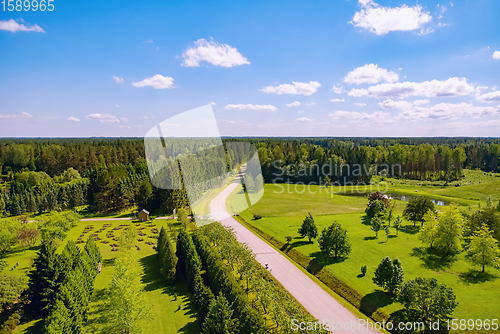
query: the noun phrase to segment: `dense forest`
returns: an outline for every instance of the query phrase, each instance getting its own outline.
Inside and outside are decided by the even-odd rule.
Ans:
[[[173,209],[188,206],[189,200],[185,189],[160,189],[151,183],[145,158],[144,140],[135,138],[82,139],[0,139],[0,171],[3,179],[0,185],[0,211],[16,215],[29,212],[45,212],[88,205],[89,210],[93,212],[120,210],[133,205],[170,214]],[[426,180],[456,180],[462,178],[462,168],[480,169],[486,172],[500,172],[500,140],[482,138],[277,138],[224,138],[225,142],[246,142],[256,146],[262,167],[264,181],[269,182],[318,182],[328,176],[332,182],[346,183],[369,182],[374,173],[393,177]],[[193,197],[197,198],[214,183],[206,182],[201,186],[196,181],[205,181],[221,176],[221,171],[232,166],[228,160],[226,167],[213,153],[198,153],[187,159],[182,172],[189,174],[190,183],[183,186],[194,188]],[[169,168],[178,168],[176,161]]]

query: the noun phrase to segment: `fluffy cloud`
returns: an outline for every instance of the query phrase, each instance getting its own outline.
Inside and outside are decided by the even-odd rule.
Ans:
[[[390,114],[386,112],[378,111],[371,114],[366,113],[362,112],[340,111],[336,111],[327,115],[333,120],[340,120],[341,118],[345,118],[356,121],[367,120],[380,123],[381,122],[391,122],[390,118]]]
[[[260,90],[265,93],[270,93],[279,95],[288,94],[309,96],[317,92],[317,89],[322,85],[318,82],[314,81],[310,81],[309,83],[297,82],[293,82],[293,84],[284,84],[277,86],[267,86]]]
[[[493,59],[500,60],[500,51],[498,50],[494,52],[492,56]]]
[[[293,102],[285,105],[288,107],[296,107],[301,105],[302,104],[298,101],[294,101],[296,102]]]
[[[173,84],[174,80],[172,77],[165,77],[161,75],[158,74],[150,78],[147,78],[139,82],[133,82],[132,85],[136,87],[141,87],[150,86],[156,89],[165,89],[174,88]]]
[[[360,106],[366,106],[366,103],[353,103],[353,105]]]
[[[420,105],[424,105],[429,104],[430,100],[426,99],[419,99],[421,100],[417,100],[413,101],[413,104],[418,106]]]
[[[390,99],[378,103],[381,108],[388,110],[405,110],[413,107],[412,103],[405,101],[394,101]]]
[[[500,112],[500,107],[495,108],[491,107],[480,107],[465,103],[459,103],[455,104],[451,103],[442,103],[428,107],[414,107],[408,110],[404,110],[398,115],[397,119],[403,119],[416,120],[428,118],[435,119],[457,119],[463,117],[467,117],[478,118],[485,115],[498,115]]]
[[[497,102],[497,103],[500,102],[500,91],[495,91],[491,92],[477,96],[476,99],[482,102],[492,103]]]
[[[345,100],[343,99],[334,98],[336,99],[331,99],[330,102],[345,102]]]
[[[4,30],[14,32],[21,31],[32,32],[30,31],[36,32],[40,32],[45,33],[45,32],[42,28],[35,24],[33,25],[27,25],[27,26],[22,23],[20,24],[15,21],[12,19],[5,21],[0,21],[0,30]]]
[[[339,87],[333,86],[332,91],[337,94],[342,94],[344,92],[344,88],[343,87]]]
[[[96,113],[94,114],[90,114],[85,117],[88,119],[93,120],[97,120],[102,123],[119,123],[120,121],[118,118],[113,115],[109,114],[102,114]]]
[[[114,76],[113,75],[113,80],[117,83],[123,83],[124,81],[124,79],[120,77]]]
[[[471,95],[477,92],[478,88],[471,84],[468,84],[466,78],[460,78],[454,77],[443,81],[435,80],[418,83],[414,82],[406,82],[381,84],[369,87],[366,89],[352,89],[347,95],[356,97],[367,96],[378,98],[401,99],[411,96],[436,97],[447,97]]]
[[[380,35],[386,34],[391,31],[409,31],[418,29],[422,29],[423,25],[431,20],[433,18],[426,12],[422,11],[422,7],[418,5],[411,7],[404,5],[403,6],[394,8],[381,6],[372,0],[359,0],[360,11],[356,12],[352,20],[350,23],[357,27],[367,29],[371,32]]]
[[[66,119],[69,121],[76,122],[80,122],[80,119],[79,119],[75,117],[72,116]]]
[[[299,118],[298,118],[294,121],[301,122],[310,122],[314,120],[306,117],[301,117]]]
[[[23,112],[19,114],[0,114],[0,119],[26,119],[34,117],[28,113],[24,112]]]
[[[196,41],[194,46],[187,49],[182,55],[184,59],[182,66],[189,67],[196,67],[200,66],[200,62],[206,62],[216,66],[230,67],[247,64],[251,64],[237,49],[225,44],[216,43],[212,38],[209,42],[203,38]]]
[[[224,109],[235,110],[247,110],[264,111],[268,111],[270,112],[279,110],[274,106],[272,105],[266,105],[240,104],[229,104],[224,107]]]
[[[212,101],[212,102],[209,103],[212,105],[216,105],[216,103]]]
[[[383,81],[391,83],[396,82],[399,80],[398,74],[383,68],[379,68],[377,64],[371,63],[355,69],[348,73],[344,79],[344,82],[350,84],[360,84],[367,83],[374,84]]]

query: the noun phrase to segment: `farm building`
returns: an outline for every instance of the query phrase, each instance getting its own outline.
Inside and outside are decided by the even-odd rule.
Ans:
[[[146,210],[144,209],[138,213],[138,220],[141,221],[149,221],[149,212]]]

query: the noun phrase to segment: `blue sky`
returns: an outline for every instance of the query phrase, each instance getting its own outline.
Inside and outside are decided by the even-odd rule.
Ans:
[[[498,1],[456,1],[439,3],[435,1],[289,1],[199,1],[54,1],[54,11],[4,11],[0,4],[0,137],[131,136],[143,136],[154,125],[181,112],[211,103],[222,135],[229,136],[498,136],[500,124],[500,40],[498,36],[500,5]]]

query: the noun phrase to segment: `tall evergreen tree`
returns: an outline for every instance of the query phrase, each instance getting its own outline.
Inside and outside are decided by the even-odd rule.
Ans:
[[[60,272],[58,265],[57,257],[55,253],[55,247],[49,242],[44,241],[42,244],[37,257],[34,261],[34,265],[33,269],[29,274],[29,283],[28,287],[30,303],[30,308],[38,314],[45,316],[50,312],[51,304],[54,300],[58,289]]]
[[[212,300],[209,311],[207,315],[203,324],[202,333],[205,334],[229,334],[238,333],[238,320],[233,318],[233,311],[227,300],[221,292],[220,292],[216,299]]]

